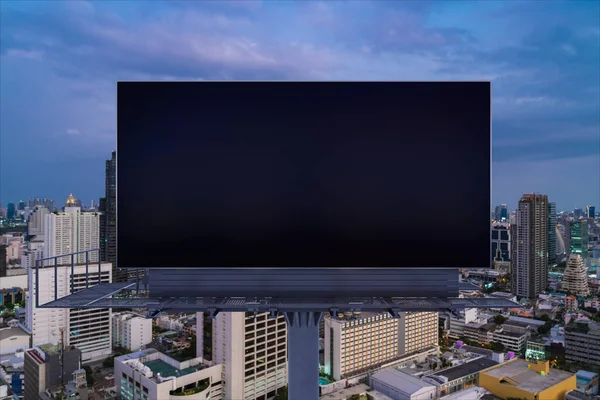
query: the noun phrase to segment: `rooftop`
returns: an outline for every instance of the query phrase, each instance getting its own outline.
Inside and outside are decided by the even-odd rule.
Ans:
[[[498,365],[498,362],[485,358],[481,358],[476,360],[440,371],[431,376],[442,376],[446,377],[449,381],[453,381],[462,377],[473,374],[477,373],[485,369]]]
[[[474,346],[464,345],[460,348],[472,353],[477,354],[483,355],[487,357],[492,357],[494,352],[492,351],[493,350],[476,347]]]
[[[432,385],[418,378],[414,377],[394,368],[388,368],[376,372],[371,378],[391,386],[406,394],[411,395],[427,387],[432,387]]]
[[[159,374],[163,377],[180,377],[198,371],[198,369],[194,367],[182,369],[181,370],[177,368],[172,366],[166,362],[160,359],[149,361],[143,364],[148,367],[152,371],[154,375]]]
[[[13,337],[17,336],[20,337],[28,337],[29,335],[20,328],[18,327],[14,327],[10,328],[6,328],[0,329],[0,340],[4,340]]]
[[[533,393],[538,393],[547,389],[573,376],[573,374],[556,369],[551,369],[549,375],[543,375],[529,368],[526,360],[520,359],[517,359],[501,364],[496,367],[484,372],[485,375],[499,379],[506,379],[511,381],[506,381],[505,384],[516,386],[520,389]]]

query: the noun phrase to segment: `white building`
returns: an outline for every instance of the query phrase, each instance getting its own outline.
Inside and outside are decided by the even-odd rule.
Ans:
[[[18,327],[8,327],[4,328],[0,328],[0,357],[8,356],[13,355],[19,350],[21,351],[29,347],[29,341],[30,337],[24,330]]]
[[[202,358],[197,358],[183,362],[179,362],[153,349],[148,349],[143,351],[125,355],[115,358],[114,373],[115,384],[118,396],[124,400],[152,400],[156,399],[165,400],[178,400],[182,399],[203,400],[217,400],[237,398],[241,399],[244,397],[224,397],[223,392],[223,365],[210,365],[203,363]]]
[[[83,361],[109,356],[112,350],[111,331],[111,313],[109,309],[92,309],[36,308],[36,294],[37,286],[35,269],[31,267],[28,271],[29,289],[26,302],[26,320],[25,327],[31,333],[33,345],[58,344],[63,336],[66,345],[71,345],[81,349]],[[39,303],[44,304],[54,299],[55,283],[59,299],[71,293],[71,278],[73,278],[73,292],[86,288],[86,265],[74,265],[74,275],[71,274],[71,266],[58,266],[56,278],[53,267],[39,268]],[[112,266],[108,263],[101,263],[100,280],[103,283],[111,283]],[[90,265],[88,282],[90,286],[97,284],[99,279],[98,264]]]
[[[438,312],[414,313],[402,313],[399,319],[392,318],[386,313],[365,312],[353,318],[340,314],[337,320],[326,316],[324,331],[324,356],[325,372],[332,375],[334,379],[338,380],[344,377],[360,374],[396,361],[404,355],[422,350],[438,343]]]
[[[213,322],[213,364],[223,364],[224,398],[229,399],[268,399],[274,396],[277,391],[287,385],[287,328],[284,316],[280,315],[276,318],[269,318],[268,313],[234,313],[227,312],[219,314]],[[202,318],[197,318],[197,336],[202,338],[203,326]]]
[[[35,236],[39,239],[44,240],[45,226],[48,213],[49,215],[49,210],[45,207],[38,205],[36,205],[33,210],[28,219],[28,234]]]
[[[128,312],[124,312],[120,313],[116,313],[112,315],[112,331],[113,345],[126,348],[132,351],[137,351],[142,347],[152,342],[152,319]]]
[[[590,292],[587,279],[587,271],[582,258],[579,254],[571,254],[568,259],[561,285],[561,289],[564,291],[569,292],[576,296],[588,296]]]
[[[46,223],[44,229],[45,244],[44,249],[44,258],[52,257],[87,250],[99,249],[99,239],[100,213],[91,212],[81,212],[80,207],[65,207],[65,211],[61,212],[51,213],[46,216]],[[86,254],[78,254],[74,259],[75,263],[81,264],[86,262]],[[99,256],[98,252],[90,252],[88,262],[97,262]],[[71,257],[58,258],[58,264],[71,264]],[[47,265],[54,264],[48,260]]]
[[[370,387],[394,400],[429,400],[437,398],[437,387],[418,378],[404,373],[394,368],[388,368],[377,372],[370,377]]]

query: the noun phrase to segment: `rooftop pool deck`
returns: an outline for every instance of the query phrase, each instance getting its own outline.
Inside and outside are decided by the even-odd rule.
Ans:
[[[146,362],[144,364],[152,371],[154,375],[159,374],[163,377],[169,377],[173,376],[178,377],[186,375],[192,373],[196,372],[199,368],[192,367],[180,370],[174,367],[162,360],[159,359]]]

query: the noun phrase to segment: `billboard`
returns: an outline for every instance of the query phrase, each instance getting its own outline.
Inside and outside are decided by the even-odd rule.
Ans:
[[[117,202],[117,265],[121,268],[477,268],[490,265],[491,83],[483,82],[118,82]]]

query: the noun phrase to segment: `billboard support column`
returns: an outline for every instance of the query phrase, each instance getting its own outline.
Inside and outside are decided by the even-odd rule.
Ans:
[[[319,325],[323,312],[302,311],[300,312],[285,312],[284,315],[286,319],[288,332],[288,398],[291,400],[298,400],[319,399],[319,387],[318,383],[319,375],[319,336]]]

